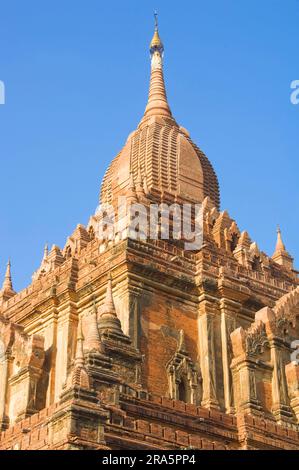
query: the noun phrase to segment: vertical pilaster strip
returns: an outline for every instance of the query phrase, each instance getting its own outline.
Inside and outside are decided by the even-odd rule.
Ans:
[[[219,405],[217,397],[217,385],[216,370],[215,355],[214,332],[214,324],[215,312],[212,303],[204,299],[200,303],[199,312],[198,325],[200,360],[202,379],[203,392],[202,401],[202,406],[209,408],[214,408],[219,409]]]
[[[292,418],[292,412],[290,407],[288,403],[288,390],[284,364],[282,356],[283,352],[280,347],[277,340],[272,339],[270,342],[271,362],[273,366],[272,385],[272,411],[274,415],[279,422]]]
[[[59,313],[57,327],[57,338],[56,345],[57,343],[56,360],[55,383],[55,401],[59,401],[58,400],[66,381],[74,351],[76,340],[76,330],[78,323],[78,317],[76,307],[74,303],[70,301],[68,304],[63,307]]]
[[[2,359],[0,366],[0,431],[4,430],[8,427],[9,423],[6,414],[6,409],[8,381],[10,364],[12,360],[8,354],[6,353]]]
[[[239,305],[235,305],[235,302],[227,301],[226,299],[222,299],[220,303],[221,317],[221,338],[222,360],[223,373],[224,395],[224,399],[225,411],[228,413],[234,413],[234,408],[232,375],[230,367],[233,356],[232,353],[232,349],[230,335],[236,327],[236,318],[239,307]]]
[[[140,347],[140,303],[142,292],[141,288],[129,288],[129,335],[132,341],[133,346],[137,349],[141,348]]]

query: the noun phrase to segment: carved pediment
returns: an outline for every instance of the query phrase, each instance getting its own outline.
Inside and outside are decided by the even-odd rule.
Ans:
[[[183,330],[180,330],[177,350],[171,359],[167,364],[166,367],[169,379],[169,394],[172,398],[197,404],[199,400],[199,385],[201,378],[197,368],[193,362],[186,349],[185,339]]]

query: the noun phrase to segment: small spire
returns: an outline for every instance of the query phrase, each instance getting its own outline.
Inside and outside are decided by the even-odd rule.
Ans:
[[[48,247],[48,243],[46,243],[44,249],[44,257],[46,258],[47,257],[49,252]]]
[[[74,362],[74,366],[71,376],[70,374],[71,385],[74,386],[86,389],[90,389],[90,380],[88,372],[85,366],[84,354],[83,347],[83,343],[84,339],[82,331],[82,322],[80,318],[78,326],[77,337],[76,353]]]
[[[112,285],[111,272],[109,275],[105,300],[103,306],[99,310],[99,317],[98,326],[100,331],[112,333],[117,335],[123,338],[124,335],[121,328],[121,323],[117,316],[112,292]]]
[[[284,252],[286,251],[285,246],[282,240],[281,230],[279,224],[277,227],[277,240],[276,244],[275,253],[281,252],[284,251]]]
[[[287,251],[282,239],[281,230],[279,226],[277,228],[277,240],[274,254],[272,255],[272,259],[277,263],[281,265],[290,270],[294,269],[293,268],[293,259]]]
[[[135,185],[134,180],[133,173],[132,170],[130,174],[129,185],[126,195],[127,200],[131,203],[133,203],[137,202],[137,198]]]
[[[102,309],[101,316],[106,314],[110,314],[116,316],[116,311],[113,297],[112,288],[112,282],[111,273],[109,273],[109,277],[107,287],[105,300],[104,305]]]
[[[103,349],[102,346],[98,329],[97,320],[97,310],[96,305],[95,298],[93,298],[93,307],[88,317],[87,315],[87,321],[88,321],[86,337],[85,342],[87,349],[91,351],[101,351],[101,353]]]
[[[6,292],[10,292],[12,293],[14,292],[13,287],[11,273],[11,264],[10,259],[8,259],[4,280],[2,288],[2,291]]]
[[[42,262],[46,260],[49,254],[48,244],[46,243],[44,248],[44,252]]]

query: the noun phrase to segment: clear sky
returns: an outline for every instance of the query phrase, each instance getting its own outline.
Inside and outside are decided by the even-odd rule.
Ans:
[[[221,192],[221,205],[265,252],[271,255],[275,245],[277,223],[281,226],[287,250],[299,261],[298,225],[299,189],[299,166],[298,143],[299,107],[290,103],[290,83],[299,77],[298,57],[299,29],[299,0],[194,0],[190,1],[90,0],[84,2],[65,0],[0,0],[0,78],[6,85],[6,105],[0,105],[0,146],[1,168],[0,201],[0,267],[1,283],[7,258],[11,256],[14,285],[18,291],[30,283],[32,273],[40,264],[45,243],[58,244],[61,248],[78,223],[86,224],[97,205],[100,183],[106,167],[123,145],[129,133],[134,130],[141,117],[146,103],[150,65],[148,47],[153,31],[153,10],[158,9],[160,31],[165,47],[165,75],[169,101],[174,115],[179,123],[188,129],[193,139],[209,157],[218,175]]]

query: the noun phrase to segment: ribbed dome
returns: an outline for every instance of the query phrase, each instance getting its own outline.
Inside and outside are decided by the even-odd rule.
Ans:
[[[196,146],[188,136],[185,130],[167,122],[163,119],[154,117],[143,126],[130,135],[126,144],[118,156],[114,159],[103,180],[101,200],[105,202],[112,202],[114,198],[124,193],[129,186],[131,171],[136,182],[140,167],[142,178],[146,180],[147,187],[151,193],[165,192],[193,202],[202,202],[205,197],[209,196],[216,206],[219,207],[219,194],[217,177],[208,159]]]
[[[116,202],[118,196],[126,194],[132,185],[132,176],[135,183],[140,179],[145,183],[149,194],[155,199],[160,200],[162,195],[168,194],[173,197],[190,202],[202,202],[207,195],[219,209],[220,202],[218,180],[211,164],[205,155],[191,140],[187,131],[178,125],[172,115],[167,99],[164,81],[161,50],[151,47],[151,74],[149,96],[144,115],[136,131],[130,134],[124,147],[111,164],[104,177],[101,192],[101,202]]]

